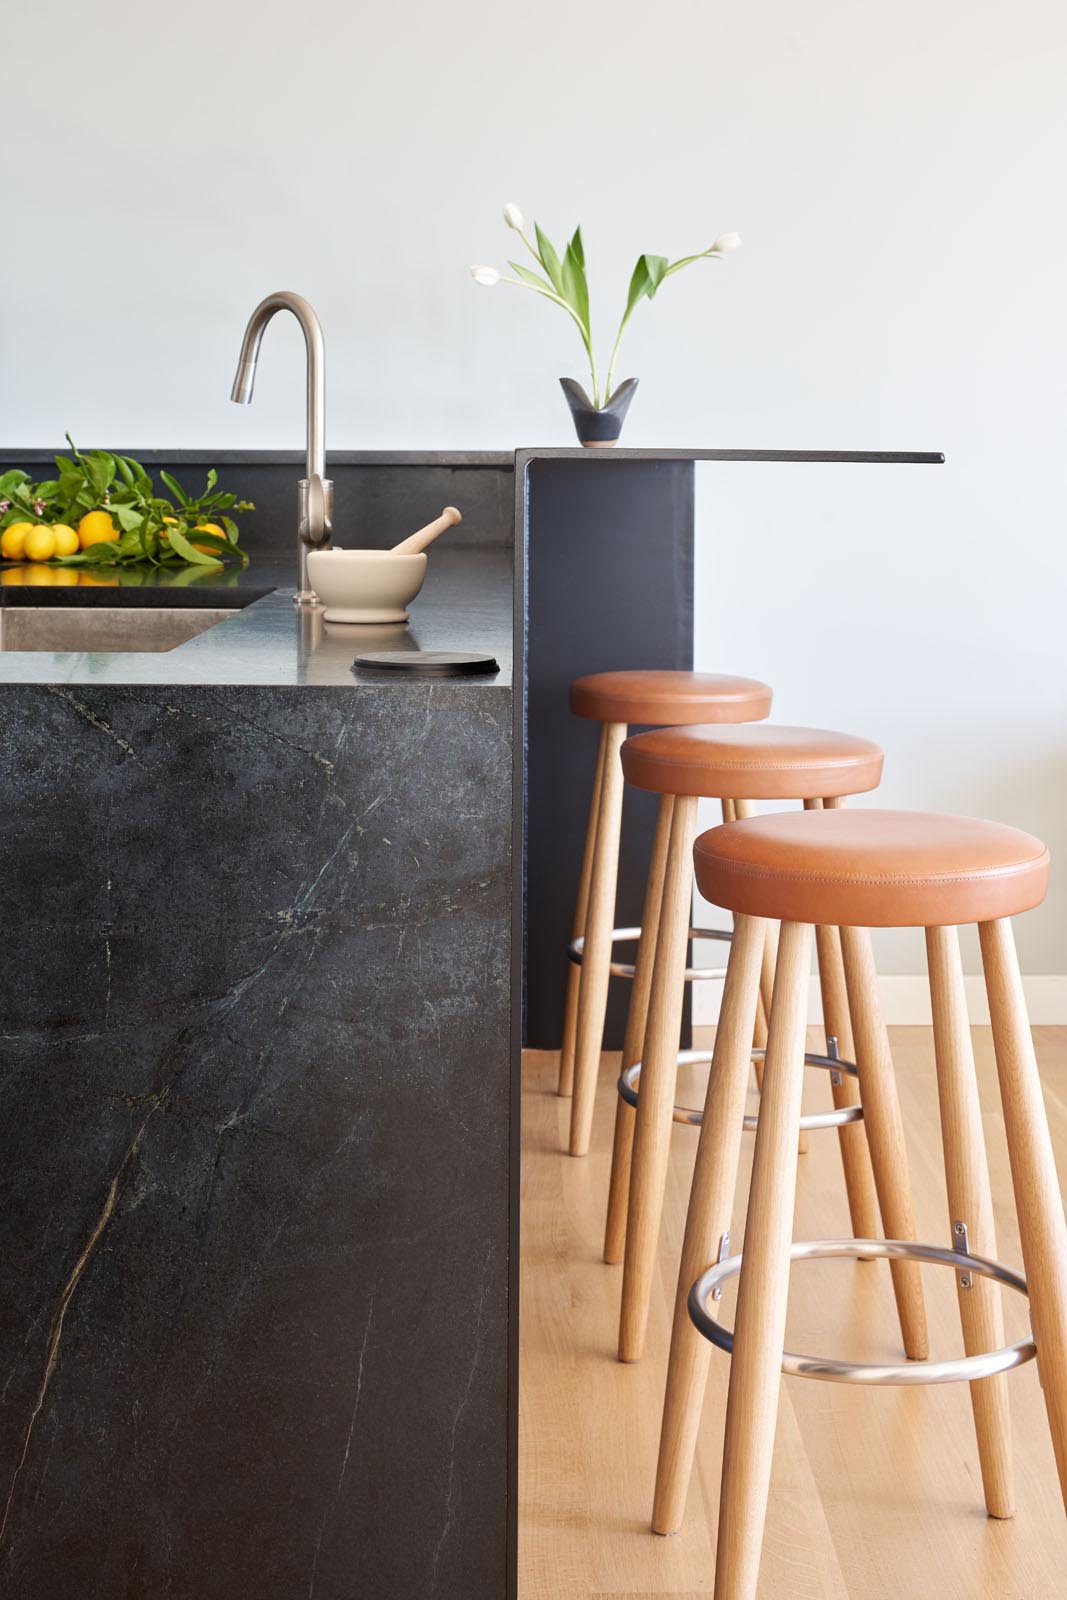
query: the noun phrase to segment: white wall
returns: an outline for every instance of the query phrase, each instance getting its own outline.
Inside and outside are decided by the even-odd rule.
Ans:
[[[329,437],[332,447],[495,446],[568,440],[557,375],[582,371],[570,325],[531,296],[471,284],[469,261],[504,262],[500,202],[514,199],[556,233],[583,222],[603,340],[640,249],[680,254],[733,227],[746,236],[742,253],[681,276],[635,318],[621,370],[643,379],[627,431],[630,443],[944,448],[944,469],[708,468],[700,470],[699,664],[751,671],[774,681],[780,718],[857,729],[887,743],[886,802],[951,807],[1013,819],[1049,837],[1067,863],[1064,483],[1063,458],[1067,221],[1062,201],[1067,13],[1055,0],[903,0],[881,8],[844,0],[637,4],[630,0],[492,8],[470,0],[385,7],[313,0],[297,13],[273,0],[191,0],[178,10],[107,0],[73,10],[65,0],[21,0],[5,37],[2,442],[59,445],[65,427],[86,444],[293,446],[302,435],[301,347],[295,324],[272,326],[251,411],[227,403],[233,363],[246,312],[267,289],[297,287],[318,306],[328,336]],[[1021,927],[1024,963],[1032,973],[1067,973],[1065,890]],[[882,941],[888,970],[919,971],[913,940]]]

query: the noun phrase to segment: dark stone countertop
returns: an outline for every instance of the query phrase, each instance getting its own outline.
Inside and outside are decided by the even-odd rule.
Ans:
[[[352,671],[352,661],[360,650],[408,649],[478,651],[493,655],[501,666],[498,674],[444,681],[471,694],[488,686],[509,688],[512,680],[513,624],[513,567],[510,552],[497,548],[431,552],[424,588],[411,607],[408,625],[356,625],[325,622],[321,610],[299,613],[292,603],[296,557],[253,557],[247,569],[193,576],[185,569],[165,584],[122,583],[119,588],[46,588],[5,585],[0,591],[0,605],[100,606],[225,608],[240,603],[238,613],[175,649],[160,653],[0,652],[0,684],[66,684],[362,687],[397,691],[441,680]]]

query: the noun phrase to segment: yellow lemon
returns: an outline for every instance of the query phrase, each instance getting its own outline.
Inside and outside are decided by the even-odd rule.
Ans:
[[[25,541],[28,533],[33,529],[34,524],[25,521],[12,524],[5,529],[0,539],[0,553],[6,559],[21,560],[24,554]]]
[[[108,512],[101,510],[95,510],[85,514],[79,521],[78,532],[81,548],[85,549],[95,544],[119,538],[119,532]]]
[[[216,536],[221,539],[226,539],[225,530],[219,525],[212,522],[207,523],[196,525],[194,531],[205,532]],[[192,539],[193,547],[203,552],[211,554],[219,554],[213,546],[197,542]]]
[[[55,555],[60,556],[68,556],[77,552],[79,548],[79,541],[78,536],[74,529],[68,525],[62,524],[56,524],[51,528],[55,538]]]
[[[54,585],[57,574],[57,570],[44,563],[40,562],[27,565],[20,569],[22,574],[22,582],[27,585],[34,586]]]
[[[56,552],[56,540],[53,530],[45,525],[37,525],[31,529],[26,536],[24,548],[25,555],[30,562],[48,562]]]

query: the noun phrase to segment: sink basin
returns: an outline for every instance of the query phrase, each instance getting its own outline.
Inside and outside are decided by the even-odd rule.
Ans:
[[[59,606],[45,605],[0,606],[0,650],[16,652],[165,652],[174,649],[221,622],[237,614],[237,609],[164,607]]]

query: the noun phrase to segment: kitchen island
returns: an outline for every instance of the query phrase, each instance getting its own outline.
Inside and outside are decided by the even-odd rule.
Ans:
[[[0,896],[8,939],[0,1032],[3,1236],[0,1592],[25,1599],[141,1597],[499,1597],[507,1591],[511,1456],[510,1348],[513,846],[512,582],[509,551],[437,555],[411,630],[420,646],[490,649],[500,673],[463,682],[353,676],[354,631],[373,649],[406,642],[403,629],[333,631],[318,613],[298,618],[290,599],[293,561],[254,560],[235,590],[197,582],[195,600],[245,608],[176,650],[158,654],[0,653],[0,780],[4,794]],[[116,590],[59,589],[55,602],[115,603]],[[41,591],[3,589],[0,610],[41,598]],[[166,605],[169,596],[139,587],[130,600]]]

